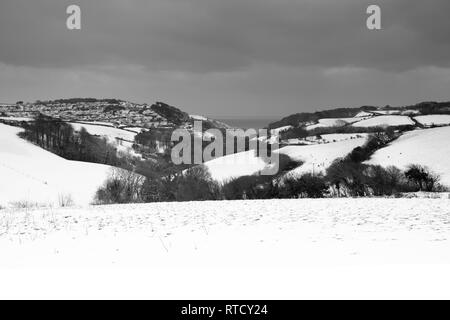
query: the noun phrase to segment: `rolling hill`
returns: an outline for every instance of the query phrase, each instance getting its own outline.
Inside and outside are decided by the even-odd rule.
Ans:
[[[324,142],[318,144],[298,146],[289,146],[283,147],[275,152],[289,156],[294,160],[301,161],[303,164],[289,173],[296,175],[310,172],[323,173],[332,163],[335,159],[344,157],[348,154],[355,148],[363,145],[368,140],[366,135],[359,136],[342,134],[344,135],[335,134],[324,137]],[[220,183],[223,183],[232,179],[248,175],[253,175],[264,169],[268,165],[263,159],[256,156],[253,151],[248,151],[222,157],[205,163],[205,165],[209,170],[213,179]]]
[[[424,116],[418,116],[414,118],[417,121],[421,124],[425,126],[442,125],[450,125],[450,115],[426,115]]]
[[[358,127],[380,127],[399,126],[414,125],[414,121],[409,117],[408,116],[388,115],[383,115],[379,116],[373,117],[372,118],[360,121],[352,124],[353,126]]]
[[[295,160],[301,161],[304,164],[288,173],[291,175],[300,175],[306,173],[325,173],[326,169],[331,165],[334,160],[344,157],[350,153],[354,149],[363,145],[367,141],[367,137],[361,137],[352,139],[336,140],[336,142],[304,146],[287,146],[279,150],[280,153],[288,156]],[[339,139],[336,136],[335,139]]]
[[[420,164],[428,167],[433,171],[441,176],[441,183],[450,187],[450,144],[448,143],[450,135],[450,127],[437,128],[411,131],[404,134],[398,139],[388,146],[377,151],[368,162],[370,164],[377,164],[385,167],[394,165],[404,170],[409,164]]]
[[[66,160],[42,149],[16,136],[22,129],[1,124],[0,125],[0,205],[7,206],[12,204],[19,205],[47,205],[58,206],[63,201],[70,201],[77,205],[87,205],[91,203],[98,188],[102,185],[112,167],[103,165]]]

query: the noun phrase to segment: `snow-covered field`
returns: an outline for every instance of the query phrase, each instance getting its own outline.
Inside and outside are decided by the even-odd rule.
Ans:
[[[0,124],[0,206],[17,205],[55,205],[72,200],[75,204],[84,205],[91,203],[98,188],[105,180],[110,170],[110,166],[66,160],[42,149],[16,136],[23,129]]]
[[[135,132],[137,134],[142,132],[143,131],[147,131],[150,129],[146,129],[141,127],[124,127],[121,129],[126,129],[124,130]]]
[[[356,115],[355,114],[355,118],[361,118],[368,117],[372,117],[374,114],[370,112],[362,111],[360,112]]]
[[[191,118],[195,120],[202,121],[207,121],[208,119],[206,117],[198,115],[190,115]]]
[[[0,117],[0,120],[18,121],[32,121],[33,119],[34,118],[20,117]]]
[[[441,183],[450,187],[450,143],[448,143],[450,138],[450,127],[443,127],[437,128],[411,131],[406,133],[387,147],[381,149],[376,152],[368,163],[373,164],[378,164],[384,166],[396,166],[404,170],[409,164],[419,164],[427,166],[442,177]]]
[[[415,121],[416,120],[420,123],[427,126],[436,125],[449,125],[450,123],[450,115],[424,115],[426,116],[421,116],[415,117]]]
[[[134,138],[142,129],[140,131],[127,129],[127,130],[101,125],[97,125],[81,123],[70,123],[76,131],[80,131],[84,127],[89,134],[107,138],[108,142],[116,146],[117,150],[124,153],[127,153],[135,157],[141,157],[141,155],[135,152],[132,147],[134,143]]]
[[[410,117],[406,116],[386,115],[381,115],[383,116],[379,116],[368,119],[358,122],[354,123],[353,126],[358,127],[366,127],[387,126],[393,126],[410,125],[414,125],[414,121],[412,121]]]
[[[326,199],[198,202],[108,206],[85,209],[48,209],[13,211],[0,209],[0,281],[0,296],[53,297],[112,297],[216,299],[225,298],[281,298],[444,297],[449,297],[450,229],[450,199],[367,199]]]
[[[277,128],[271,130],[271,134],[276,135],[280,134],[281,133],[294,128],[293,126],[289,125],[290,126],[285,126]]]
[[[367,138],[369,134],[365,133],[356,133],[354,134],[327,134],[321,135],[322,140],[325,142],[329,143],[342,141],[355,139],[360,138]]]
[[[328,118],[320,119],[317,124],[311,125],[306,127],[307,130],[312,130],[317,128],[330,127],[340,127],[360,121],[367,118],[353,117],[355,118]]]
[[[367,140],[367,135],[363,135],[359,138],[342,140],[332,143],[303,146],[288,146],[280,149],[280,153],[288,155],[293,159],[302,161],[303,165],[291,171],[292,174],[298,175],[311,172],[318,173],[324,173],[327,168],[331,165],[333,161],[339,158],[344,157],[350,153],[355,148],[364,144]],[[336,139],[342,135],[331,135]]]
[[[367,134],[333,134],[331,135],[324,135],[323,138],[331,143],[296,146],[288,146],[275,151],[289,156],[293,159],[302,161],[304,164],[300,167],[292,171],[293,174],[301,174],[314,171],[315,173],[324,172],[337,158],[344,157],[348,154],[355,148],[364,144],[367,140]],[[254,151],[249,151],[225,156],[205,163],[213,179],[220,183],[223,183],[232,179],[247,175],[252,175],[257,173],[267,167],[267,163],[263,159],[256,156]]]
[[[91,134],[105,137],[111,141],[115,141],[116,138],[123,139],[129,141],[134,141],[136,133],[112,127],[109,127],[101,125],[96,125],[80,123],[70,123],[74,128],[75,130],[79,131],[83,127]]]
[[[225,183],[235,178],[248,175],[252,175],[265,168],[268,164],[261,158],[256,156],[254,151],[249,151],[228,155],[212,160],[205,163],[205,167],[209,170],[212,178],[219,183]]]
[[[401,110],[375,110],[377,111],[372,111],[377,114],[388,115],[396,115],[401,114]]]

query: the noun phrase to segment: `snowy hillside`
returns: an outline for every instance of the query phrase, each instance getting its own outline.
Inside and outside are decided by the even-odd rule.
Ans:
[[[83,126],[90,134],[105,137],[110,141],[114,141],[117,139],[121,139],[133,142],[136,135],[136,133],[116,128],[102,125],[97,125],[81,123],[75,123],[71,122],[70,124],[73,126],[76,131],[80,131]]]
[[[344,157],[350,153],[355,148],[363,145],[367,140],[367,136],[362,136],[358,138],[343,140],[332,143],[328,143],[315,145],[301,146],[288,146],[280,149],[279,152],[287,155],[296,160],[302,161],[303,165],[300,167],[291,171],[291,174],[298,175],[311,172],[318,173],[324,173],[327,168],[331,165],[333,161],[339,158]],[[338,135],[334,135],[333,139],[338,139]]]
[[[134,139],[137,134],[143,130],[136,128],[126,130],[117,128],[110,126],[89,124],[83,123],[70,123],[76,131],[80,131],[84,127],[88,133],[92,135],[99,136],[107,139],[109,143],[113,144],[119,152],[127,153],[135,157],[139,158],[142,156],[133,150]]]
[[[16,136],[22,129],[0,124],[0,205],[6,206],[13,202],[18,202],[45,205],[58,205],[61,198],[71,198],[76,205],[87,205],[92,201],[98,187],[103,184],[110,169],[109,166],[65,160],[30,143]]]
[[[373,116],[373,113],[371,113],[364,111],[362,111],[355,115],[355,118],[362,118],[369,117]]]
[[[15,121],[20,122],[24,121],[26,122],[34,120],[32,119],[34,118],[24,117],[0,117],[0,120]]]
[[[400,110],[375,110],[377,111],[373,111],[373,113],[384,115],[397,115],[401,114],[402,111]]]
[[[290,156],[292,159],[304,162],[302,166],[292,171],[295,174],[315,171],[316,173],[320,172],[324,172],[335,159],[346,156],[355,148],[363,145],[367,139],[367,134],[334,134],[332,135],[324,135],[320,144],[316,141],[312,141],[313,145],[293,146],[288,146],[275,151]],[[268,164],[261,158],[256,157],[254,151],[248,151],[219,158],[205,163],[205,165],[209,170],[213,179],[221,183],[231,179],[247,175],[253,175],[264,169]]]
[[[369,134],[365,133],[359,133],[357,134],[327,134],[321,135],[322,140],[329,143],[331,142],[335,142],[348,140],[360,138],[367,138]]]
[[[353,126],[358,127],[371,127],[382,126],[380,127],[389,126],[415,125],[414,124],[414,120],[413,122],[408,116],[406,116],[384,115],[386,116],[379,116],[368,119],[358,122],[354,123]]]
[[[310,125],[305,128],[308,130],[312,130],[317,128],[330,127],[340,127],[360,121],[366,118],[355,117],[353,118],[339,118],[333,119],[335,118],[330,118],[320,119],[317,124]]]
[[[252,175],[265,168],[267,164],[262,158],[256,157],[254,151],[243,152],[229,155],[206,162],[205,165],[214,180],[220,183],[224,183],[235,178],[248,175]]]
[[[421,130],[417,130],[406,133],[387,147],[377,151],[369,162],[371,164],[378,164],[384,166],[389,166],[393,165],[403,169],[412,164],[419,164],[427,166],[435,172],[441,175],[442,181],[445,185],[450,186],[450,143],[448,143],[450,139],[450,127],[437,128]]]
[[[423,125],[427,126],[438,125],[450,125],[450,115],[424,115],[426,116],[421,116],[415,117],[415,120],[422,124]]]
[[[277,128],[271,130],[271,134],[276,135],[277,135],[288,130],[293,129],[293,126],[289,125],[291,126],[285,126]]]

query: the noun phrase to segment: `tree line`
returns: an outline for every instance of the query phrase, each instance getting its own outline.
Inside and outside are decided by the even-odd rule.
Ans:
[[[60,120],[40,114],[32,122],[22,124],[25,130],[19,134],[23,138],[43,148],[68,160],[97,163],[126,168],[130,168],[127,159],[119,156],[116,147],[112,144],[108,142],[106,138],[99,137],[89,134],[84,127],[78,132],[69,124]]]

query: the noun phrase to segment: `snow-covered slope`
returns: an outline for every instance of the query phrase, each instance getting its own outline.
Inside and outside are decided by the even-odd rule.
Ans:
[[[96,191],[105,180],[110,170],[109,166],[71,161],[66,160],[42,149],[16,136],[22,129],[0,124],[0,205],[5,206],[15,202],[44,205],[58,205],[61,198],[71,198],[76,205],[87,205],[92,201]]]
[[[424,116],[419,116],[415,117],[415,121],[416,120],[423,125],[427,126],[436,125],[449,125],[450,123],[450,115],[426,115]]]
[[[208,119],[206,117],[199,115],[190,115],[191,118],[198,121],[207,121]]]
[[[76,131],[80,131],[83,127],[92,135],[100,136],[106,138],[108,142],[116,146],[117,150],[120,152],[127,153],[135,157],[141,157],[141,155],[135,152],[132,147],[134,143],[134,139],[137,134],[143,130],[138,131],[138,127],[133,130],[129,129],[125,130],[107,126],[101,125],[97,125],[81,123],[70,123]]]
[[[358,118],[369,117],[373,116],[373,113],[371,113],[364,111],[359,112],[356,116],[355,114],[355,118]]]
[[[232,179],[248,175],[252,175],[265,168],[267,164],[263,159],[256,156],[254,151],[243,152],[229,155],[206,162],[205,165],[214,180],[220,183],[224,183]]]
[[[271,133],[276,135],[291,129],[294,127],[290,125],[289,126],[285,126],[277,128],[271,130]]]
[[[310,125],[305,128],[308,130],[312,130],[317,128],[328,127],[340,127],[360,121],[366,118],[323,118],[325,119],[320,119],[317,124]]]
[[[116,138],[123,139],[129,141],[134,141],[134,137],[136,136],[136,133],[116,128],[112,127],[109,127],[101,125],[96,125],[80,123],[75,123],[71,123],[75,130],[79,131],[83,127],[91,134],[105,137],[111,141],[115,141]]]
[[[407,116],[406,116],[384,115],[386,116],[379,116],[368,119],[358,122],[354,123],[353,126],[358,127],[363,127],[390,126],[413,125],[414,125],[414,121],[413,121]]]
[[[401,115],[410,115],[408,116],[414,115],[418,115],[421,113],[419,112],[421,111],[412,109],[410,110],[403,110],[401,113]]]
[[[324,172],[335,159],[346,156],[355,148],[364,144],[367,139],[367,135],[354,135],[347,135],[345,140],[342,136],[338,142],[301,146],[288,146],[275,151],[289,156],[295,160],[299,160],[305,163],[302,166],[292,171],[293,174],[300,174],[313,171],[317,172]],[[247,175],[253,175],[266,168],[267,164],[262,158],[256,157],[254,151],[248,151],[219,158],[205,163],[205,165],[209,170],[213,179],[221,183],[231,179]],[[336,139],[338,135],[330,135]]]
[[[377,110],[372,112],[375,112],[373,113],[384,115],[397,115],[401,114],[401,110]]]
[[[280,149],[279,152],[287,155],[296,160],[302,161],[303,165],[293,170],[290,174],[299,175],[310,172],[318,173],[323,172],[331,165],[333,161],[339,158],[344,157],[350,153],[355,148],[363,145],[367,140],[367,136],[359,138],[344,140],[332,143],[304,146],[288,146]]]
[[[321,135],[322,140],[326,142],[335,142],[349,140],[360,138],[367,138],[369,134],[365,133],[356,133],[354,134],[327,134]]]
[[[412,164],[419,164],[427,166],[436,173],[441,175],[443,184],[450,186],[450,127],[437,128],[421,130],[417,130],[406,133],[387,147],[381,149],[376,152],[368,163],[373,164],[378,164],[384,166],[389,166],[393,165],[403,169]]]
[[[21,122],[22,121],[31,121],[34,119],[27,117],[0,117],[0,120],[15,121]]]

